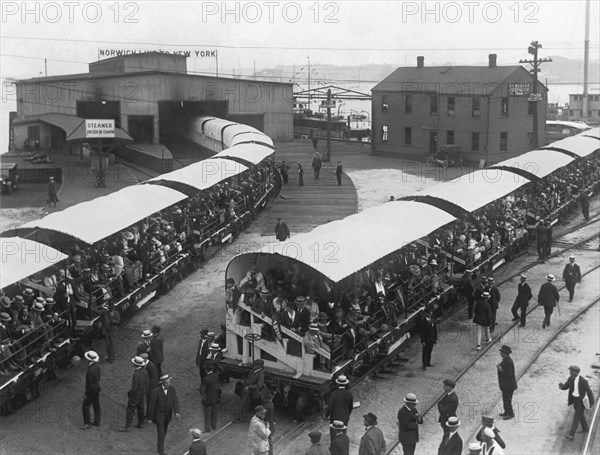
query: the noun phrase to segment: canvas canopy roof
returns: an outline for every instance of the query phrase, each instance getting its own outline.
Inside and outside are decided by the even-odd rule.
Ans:
[[[274,153],[274,150],[260,144],[240,144],[226,149],[213,156],[213,158],[228,158],[228,157],[241,159],[256,165],[261,162],[266,158]]]
[[[594,127],[582,133],[582,136],[591,137],[598,139],[600,139],[600,127]]]
[[[491,169],[482,169],[462,176],[456,179],[427,188],[407,198],[428,196],[440,199],[451,203],[469,212],[476,210],[514,191],[518,188],[530,182],[530,180],[526,178],[510,172],[489,168]]]
[[[0,273],[0,289],[3,289],[19,281],[58,263],[68,256],[53,248],[48,246],[28,239],[24,239],[16,237],[0,238],[1,257],[2,265]]]
[[[435,207],[412,201],[397,201],[387,203],[337,221],[325,224],[308,233],[298,235],[287,241],[269,244],[261,248],[237,256],[229,264],[227,274],[237,281],[247,272],[247,264],[252,264],[260,253],[266,253],[274,264],[282,257],[294,259],[305,264],[334,282],[337,282],[364,268],[383,257],[398,250],[407,244],[427,235],[434,230],[454,220],[453,216]]]
[[[600,148],[600,139],[590,136],[593,130],[589,130],[574,136],[570,137],[554,142],[542,149],[562,149],[581,157],[585,157],[589,155]]]
[[[273,143],[272,139],[268,136],[260,133],[247,132],[249,133],[239,134],[235,136],[231,139],[231,143],[225,145],[229,146],[227,147],[232,147],[239,144],[255,142],[256,143],[261,143],[266,144],[273,147]]]
[[[542,178],[567,165],[576,159],[564,153],[551,150],[535,150],[497,163],[489,168],[491,169],[498,168],[513,168],[517,171],[533,175],[538,178]]]
[[[231,160],[221,159],[208,159],[190,165],[172,172],[158,176],[143,183],[158,184],[162,182],[176,182],[200,190],[205,190],[217,184],[222,181],[246,171],[249,167]]]
[[[26,223],[12,232],[17,231],[21,234],[38,229],[54,231],[76,238],[88,244],[93,244],[113,234],[118,232],[155,213],[179,202],[186,198],[186,195],[173,189],[157,185],[134,185],[108,195],[72,206],[62,211],[50,214],[43,218]]]

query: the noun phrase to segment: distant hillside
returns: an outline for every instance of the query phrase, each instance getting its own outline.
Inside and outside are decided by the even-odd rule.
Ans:
[[[335,83],[342,86],[351,88],[358,85],[374,85],[383,79],[398,67],[407,65],[395,64],[369,64],[363,65],[341,66],[315,63],[312,67],[312,79],[316,85],[317,82]],[[569,84],[583,84],[583,60],[570,59],[558,56],[543,57],[552,58],[552,62],[544,63],[539,77],[542,82]],[[279,80],[297,82],[306,86],[307,78],[306,63],[299,65],[285,65],[261,70],[255,75],[259,77],[275,78]],[[600,59],[590,60],[589,82],[596,85],[600,84]],[[462,65],[455,62],[432,62],[429,66],[441,66]],[[488,62],[476,62],[473,66],[485,66]],[[293,81],[293,75],[297,78]]]

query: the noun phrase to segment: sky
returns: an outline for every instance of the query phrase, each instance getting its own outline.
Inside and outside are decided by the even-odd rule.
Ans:
[[[279,65],[295,65],[300,69],[310,57],[311,65],[328,64],[345,65],[385,63],[401,66],[415,64],[417,55],[424,55],[426,63],[482,64],[490,53],[498,54],[498,65],[511,65],[528,58],[527,49],[530,42],[536,40],[544,45],[540,56],[559,55],[570,58],[583,58],[585,1],[466,1],[444,2],[398,1],[337,1],[333,2],[299,1],[216,2],[211,1],[167,2],[136,1],[124,2],[63,1],[47,2],[1,1],[0,74],[2,81],[2,134],[6,131],[8,110],[15,109],[10,81],[14,79],[86,72],[88,63],[97,60],[101,52],[121,49],[138,50],[189,51],[188,72],[215,74],[217,62],[212,51],[217,51],[220,75],[244,74]],[[591,57],[597,56],[599,48],[598,22],[600,0],[591,0]]]

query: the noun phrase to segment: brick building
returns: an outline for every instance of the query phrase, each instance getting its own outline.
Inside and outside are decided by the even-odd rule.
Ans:
[[[400,67],[372,89],[372,153],[424,160],[440,145],[451,144],[460,145],[462,158],[469,162],[477,162],[483,158],[490,162],[496,162],[531,150],[533,131],[533,109],[538,109],[538,144],[543,147],[546,116],[547,88],[538,82],[539,103],[529,102],[529,93],[533,91],[533,75],[522,66],[496,66],[496,54],[489,54],[489,66],[447,66],[427,67],[424,63],[424,57],[418,57],[416,67]]]
[[[600,95],[588,95],[588,118],[583,118],[583,94],[569,94],[568,114],[567,119],[575,121],[579,120],[597,122],[600,120]]]

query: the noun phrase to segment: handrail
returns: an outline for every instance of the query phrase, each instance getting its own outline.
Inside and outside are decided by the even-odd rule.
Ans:
[[[594,445],[596,433],[600,422],[600,394],[598,394],[596,401],[594,414],[590,423],[583,450],[581,451],[582,455],[587,455],[592,453],[592,449]]]

